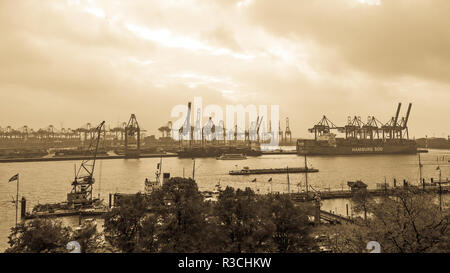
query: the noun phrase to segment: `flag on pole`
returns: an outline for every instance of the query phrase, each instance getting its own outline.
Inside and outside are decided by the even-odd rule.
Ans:
[[[13,176],[9,179],[8,183],[9,182],[17,181],[19,177],[19,174],[17,174]]]

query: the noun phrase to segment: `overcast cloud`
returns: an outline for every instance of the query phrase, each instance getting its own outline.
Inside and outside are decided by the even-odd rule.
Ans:
[[[192,101],[194,96],[202,96],[205,104],[280,104],[281,120],[288,116],[294,136],[308,136],[307,130],[325,114],[337,124],[345,124],[348,115],[373,115],[385,122],[394,114],[398,101],[404,104],[403,114],[409,101],[413,103],[410,121],[410,134],[417,137],[426,135],[440,137],[450,135],[450,125],[446,121],[450,115],[450,29],[450,2],[445,0],[365,0],[318,0],[312,1],[274,0],[213,1],[177,0],[114,0],[90,1],[0,0],[0,127],[27,125],[36,129],[50,125],[77,128],[88,122],[95,123],[105,119],[112,127],[128,119],[131,113],[135,113],[141,125],[150,133],[157,134],[157,128],[171,120],[170,113],[173,106]]]

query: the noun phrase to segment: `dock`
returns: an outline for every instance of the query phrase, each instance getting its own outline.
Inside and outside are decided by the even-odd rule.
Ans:
[[[297,153],[297,151],[288,150],[290,151],[288,151],[282,150],[280,151],[262,151],[262,155],[296,155]]]
[[[22,219],[29,220],[39,218],[58,218],[62,217],[79,216],[84,217],[101,216],[108,212],[108,210],[106,209],[102,209],[98,210],[89,211],[71,210],[63,210],[59,211],[59,210],[52,212],[48,212],[34,213],[30,214],[28,213],[21,217],[24,218]]]
[[[335,190],[333,191],[321,191],[319,192],[321,200],[340,199],[351,199],[354,193],[350,190]],[[403,188],[401,187],[398,188],[378,189],[367,189],[367,191],[370,195],[375,197],[380,196],[390,196],[395,194],[398,190]],[[450,186],[446,185],[439,188],[439,186],[428,186],[424,189],[418,187],[414,187],[417,191],[429,193],[437,193],[441,192],[442,194],[446,194],[450,193]],[[292,200],[298,202],[308,202],[314,200],[314,192],[310,192],[309,194],[303,192],[301,193],[291,193]],[[412,188],[414,186],[409,186]]]
[[[0,163],[6,163],[27,162],[39,162],[62,161],[69,161],[89,159],[89,156],[62,156],[60,157],[53,157],[31,158],[4,158],[0,159]],[[150,158],[171,157],[177,157],[177,154],[173,153],[167,153],[163,154],[141,154],[138,158]],[[113,155],[109,156],[97,155],[97,160],[120,159],[125,159],[128,158],[124,155]]]

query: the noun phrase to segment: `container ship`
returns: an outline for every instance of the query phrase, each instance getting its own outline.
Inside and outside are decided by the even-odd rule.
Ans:
[[[412,105],[410,102],[405,117],[399,118],[401,104],[399,102],[395,116],[386,123],[381,122],[373,116],[369,116],[366,123],[361,120],[361,117],[348,117],[348,123],[344,126],[337,126],[325,116],[312,128],[308,129],[309,133],[314,133],[314,139],[298,139],[296,144],[297,154],[302,155],[350,155],[373,154],[415,154],[418,152],[416,140],[410,140],[407,125]],[[343,137],[338,137],[338,134],[343,134]]]

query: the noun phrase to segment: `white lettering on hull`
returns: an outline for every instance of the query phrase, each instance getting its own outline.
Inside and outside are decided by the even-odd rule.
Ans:
[[[356,148],[352,148],[352,152],[381,152],[383,151],[383,147],[354,147]]]

